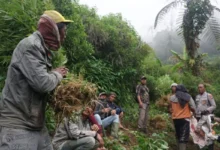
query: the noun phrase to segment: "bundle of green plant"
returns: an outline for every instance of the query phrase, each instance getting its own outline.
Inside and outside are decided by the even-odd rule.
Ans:
[[[167,123],[165,119],[162,115],[156,115],[156,116],[150,119],[150,123],[152,127],[155,127],[155,129],[163,130],[167,127]]]
[[[63,120],[64,117],[72,117],[74,113],[75,114],[80,113],[86,106],[90,106],[91,107],[97,98],[96,96],[97,92],[97,88],[95,84],[86,81],[82,79],[80,79],[72,75],[69,75],[66,79],[62,81],[62,82],[55,90],[53,94],[52,99],[51,105],[55,113],[56,118],[58,123]]]

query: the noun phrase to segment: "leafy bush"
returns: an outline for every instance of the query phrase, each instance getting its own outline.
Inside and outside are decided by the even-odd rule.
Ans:
[[[137,135],[138,143],[139,145],[134,147],[133,150],[147,150],[145,149],[149,150],[147,149],[152,150],[167,150],[169,149],[168,144],[167,142],[157,137],[158,138],[147,138],[143,136],[139,135]]]
[[[170,77],[169,75],[166,75],[159,77],[156,82],[156,89],[160,95],[160,96],[164,95],[168,95],[166,94],[170,93],[170,85],[174,82]]]
[[[155,101],[159,96],[159,94],[157,90],[156,89],[156,77],[148,75],[147,76],[147,85],[150,91],[149,93],[150,95],[150,101]]]
[[[46,112],[46,126],[48,130],[50,135],[53,136],[55,132],[56,125],[55,116],[54,112],[51,107],[48,106],[48,108]]]
[[[199,77],[193,76],[192,74],[185,72],[187,73],[184,73],[181,77],[181,82],[180,80],[178,84],[183,84],[187,89],[192,96],[194,99],[195,97],[198,93],[197,87],[199,83],[203,83],[203,80]]]

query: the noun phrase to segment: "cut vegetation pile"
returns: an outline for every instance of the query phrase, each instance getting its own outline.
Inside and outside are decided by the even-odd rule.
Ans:
[[[157,99],[156,106],[162,108],[166,108],[164,109],[168,108],[169,104],[169,99],[170,95],[166,95],[162,96],[158,101]]]
[[[64,117],[70,117],[74,112],[78,112],[82,110],[85,107],[89,105],[91,106],[93,101],[97,100],[96,93],[97,95],[97,89],[96,85],[81,79],[80,79],[73,76],[69,77],[65,80],[56,88],[52,98],[53,99],[51,105],[54,111],[58,122],[60,122],[63,118]]]
[[[151,127],[154,127],[155,129],[162,130],[166,129],[167,125],[167,123],[163,116],[161,115],[156,115],[156,116],[150,119],[150,123]]]

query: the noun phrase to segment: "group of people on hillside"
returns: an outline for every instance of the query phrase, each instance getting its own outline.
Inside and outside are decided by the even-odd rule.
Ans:
[[[207,92],[204,84],[199,84],[198,86],[198,90],[199,94],[195,97],[195,102],[192,97],[188,92],[186,88],[182,85],[178,85],[175,83],[171,85],[172,92],[172,96],[170,98],[170,113],[172,114],[172,118],[174,123],[175,131],[176,129],[177,144],[178,150],[184,150],[186,149],[186,145],[189,139],[190,133],[190,118],[195,117],[198,123],[196,127],[195,132],[200,136],[203,136],[198,134],[204,131],[202,131],[202,127],[203,125],[207,126],[206,122],[204,118],[213,113],[216,108],[216,104],[212,94],[211,94]],[[214,141],[210,143],[207,146],[209,150],[214,150]],[[212,132],[211,127],[208,132],[210,133]],[[200,149],[199,145],[197,149]]]
[[[103,136],[106,136],[105,129],[110,127],[110,137],[108,138],[114,139],[118,139],[118,132],[119,128],[125,129],[121,124],[120,120],[123,116],[123,110],[118,106],[114,103],[115,97],[116,99],[116,94],[112,92],[109,94],[103,92],[99,94],[99,99],[96,105],[94,110],[90,107],[86,107],[82,112],[81,116],[77,116],[73,119],[64,118],[64,122],[60,124],[56,131],[56,133],[52,141],[54,146],[54,150],[87,150],[94,149],[101,150],[105,149],[104,146]]]
[[[62,79],[67,75],[68,69],[64,67],[59,67],[52,70],[52,55],[51,50],[56,51],[59,49],[66,36],[66,29],[68,24],[72,22],[71,20],[66,20],[59,12],[52,10],[44,12],[39,21],[37,31],[25,38],[18,44],[13,53],[11,62],[8,68],[7,77],[0,99],[0,150],[15,150],[19,149],[28,150],[74,150],[104,149],[104,143],[103,136],[105,136],[105,129],[110,127],[110,138],[118,138],[118,132],[119,128],[125,129],[121,124],[121,119],[123,116],[123,109],[114,103],[116,96],[113,92],[108,95],[105,93],[100,93],[98,102],[96,104],[95,108],[87,107],[82,110],[79,115],[69,118],[64,118],[56,130],[52,143],[45,124],[45,114],[47,102],[47,94],[55,89]],[[198,85],[199,94],[196,98],[195,103],[183,85],[171,84],[173,94],[170,98],[170,108],[175,127],[179,150],[185,150],[189,135],[189,120],[192,111],[199,123],[203,121],[202,117],[213,112],[217,108],[212,95],[206,92],[203,84]],[[147,125],[150,105],[149,90],[146,84],[147,78],[143,76],[141,79],[141,84],[137,86],[136,91],[140,112],[139,114],[138,127],[141,132],[147,133]],[[212,150],[214,146],[211,144],[208,149]],[[198,133],[201,127],[198,126]]]
[[[172,94],[169,99],[169,111],[171,114],[173,121],[176,133],[177,143],[177,150],[186,150],[186,145],[189,139],[190,133],[190,119],[191,119],[193,115],[196,119],[198,123],[196,127],[196,131],[194,132],[199,133],[198,134],[202,132],[202,126],[205,125],[207,119],[207,115],[213,114],[213,113],[216,108],[216,104],[212,94],[206,92],[206,89],[204,84],[199,84],[198,86],[198,90],[199,94],[196,97],[194,101],[192,97],[184,86],[185,85],[179,85],[175,83],[174,82],[171,86]],[[147,79],[144,75],[141,79],[141,84],[136,87],[137,100],[138,102],[140,111],[139,112],[139,117],[138,126],[139,130],[145,133],[147,133],[147,129],[148,113],[150,104],[149,97],[149,90],[147,86],[146,87]],[[209,142],[208,149],[210,150],[214,150],[214,141],[210,143]],[[219,119],[215,118],[215,119],[219,121]],[[220,140],[219,136],[217,140]],[[197,149],[200,149],[199,145]],[[208,132],[212,132],[211,130]]]
[[[45,125],[45,114],[48,97],[48,93],[52,91],[56,88],[63,78],[65,78],[68,72],[68,69],[64,67],[59,67],[55,69],[52,69],[52,51],[57,51],[60,47],[66,36],[66,29],[69,23],[73,22],[73,21],[65,19],[60,13],[54,10],[47,10],[39,19],[37,31],[22,40],[16,47],[12,56],[11,62],[8,68],[7,76],[3,90],[0,99],[0,150],[16,150],[20,149],[25,150],[74,150],[104,149],[104,142],[103,137],[105,134],[105,128],[110,127],[111,129],[110,138],[118,138],[118,132],[119,128],[125,129],[121,124],[120,120],[123,116],[123,110],[113,102],[117,96],[113,92],[108,95],[105,93],[100,93],[98,101],[95,108],[87,107],[81,110],[78,115],[69,117],[70,118],[65,117],[58,127],[52,142]]]

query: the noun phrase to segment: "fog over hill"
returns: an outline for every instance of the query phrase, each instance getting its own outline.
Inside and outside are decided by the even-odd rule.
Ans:
[[[153,28],[155,18],[158,12],[167,4],[173,0],[113,0],[80,0],[80,3],[88,5],[90,7],[94,7],[97,9],[97,13],[101,16],[106,15],[110,13],[121,13],[126,20],[131,23],[142,38],[146,42],[154,48],[156,53],[159,58],[166,61],[169,57],[171,55],[170,51],[171,49],[177,51],[181,53],[184,45],[183,42],[176,32],[177,28],[178,20],[182,12],[184,12],[183,7],[179,7],[170,11],[165,17],[163,21],[159,25],[157,29]],[[201,46],[200,51],[201,52],[209,53],[210,56],[220,53],[216,50],[216,46],[212,43],[208,41],[202,40],[200,46]],[[220,0],[212,0],[212,3],[216,6],[220,8]],[[220,14],[218,16],[219,20],[220,20]]]

